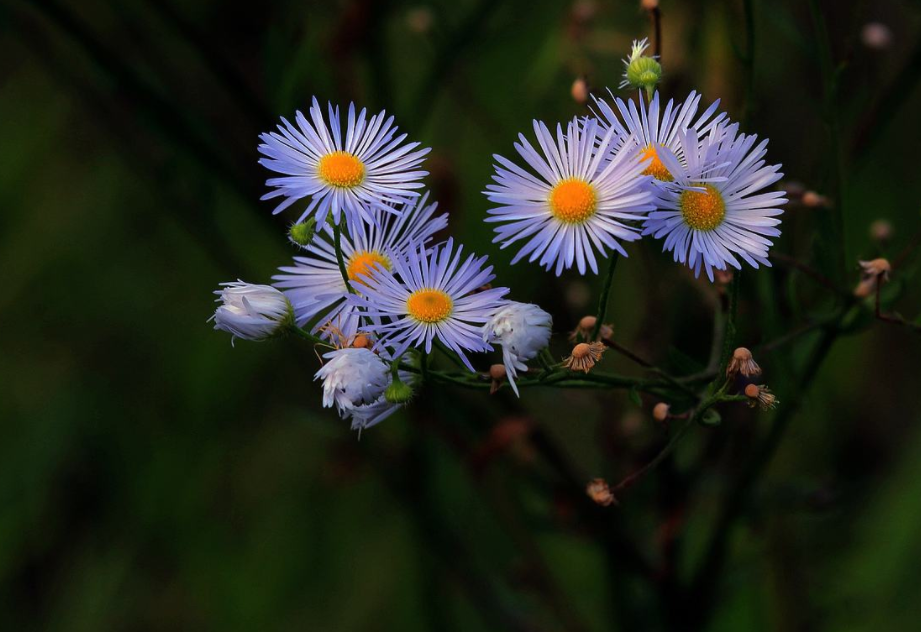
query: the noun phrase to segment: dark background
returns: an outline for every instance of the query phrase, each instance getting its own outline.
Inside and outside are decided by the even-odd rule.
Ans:
[[[431,387],[406,411],[358,437],[320,403],[313,350],[297,341],[235,345],[208,325],[216,283],[237,278],[263,283],[294,253],[283,237],[287,220],[259,201],[267,174],[257,163],[257,134],[317,98],[389,109],[412,137],[432,147],[428,183],[450,217],[452,234],[492,258],[515,299],[539,303],[555,317],[554,355],[567,353],[564,333],[595,306],[599,280],[568,274],[559,279],[492,246],[483,194],[495,153],[512,156],[512,140],[537,117],[551,124],[587,111],[569,96],[573,79],[584,74],[593,88],[616,87],[631,40],[651,34],[638,2],[437,1],[432,4],[354,0],[232,4],[167,0],[0,0],[0,628],[23,630],[632,630],[698,627],[714,630],[905,630],[921,621],[920,335],[911,328],[874,321],[868,304],[832,334],[802,330],[835,306],[826,289],[788,264],[743,274],[738,341],[755,349],[781,405],[773,415],[727,406],[719,428],[695,428],[676,455],[610,509],[587,508],[580,488],[594,475],[616,480],[653,457],[664,435],[648,414],[654,400],[613,392],[530,390],[521,398]],[[909,247],[919,228],[920,5],[902,0],[805,3],[662,1],[664,94],[681,100],[691,88],[717,99],[748,131],[771,138],[769,160],[783,163],[787,178],[830,197],[830,208],[806,208],[793,195],[775,251],[820,270],[845,292],[857,283],[857,259],[884,254],[897,261],[884,308],[916,319],[921,295],[911,276],[919,258]],[[618,267],[609,315],[618,340],[678,374],[708,359],[716,294],[644,239]],[[724,556],[705,578],[696,574],[728,493],[761,458],[725,533]],[[893,32],[889,48],[870,50],[859,35],[874,20]],[[870,240],[869,224],[883,217],[895,232],[889,246]],[[642,369],[609,352],[601,368],[638,376]],[[780,419],[784,429],[777,450],[765,442]],[[636,568],[636,554],[653,563],[645,572]]]

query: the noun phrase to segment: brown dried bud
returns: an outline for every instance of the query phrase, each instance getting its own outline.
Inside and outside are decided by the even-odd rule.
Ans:
[[[824,207],[828,206],[828,202],[827,198],[814,191],[810,190],[804,193],[802,197],[802,202],[804,206],[812,208]]]
[[[499,388],[502,381],[506,379],[507,375],[507,370],[503,364],[493,364],[489,370],[489,376],[491,377],[492,381],[490,389],[490,395],[494,394]]]
[[[668,418],[670,407],[670,405],[664,402],[659,402],[653,407],[652,415],[655,420],[659,422],[664,422]]]
[[[749,406],[753,408],[757,406],[764,410],[774,409],[779,402],[771,391],[767,385],[759,385],[749,384],[745,389],[745,395],[750,398]]]
[[[641,8],[645,10],[650,11],[658,8],[659,3],[658,0],[641,0]]]
[[[890,47],[892,42],[892,30],[887,26],[878,22],[872,22],[865,24],[861,31],[861,38],[862,42],[868,49],[875,50],[884,50]]]
[[[570,356],[564,360],[564,366],[569,369],[575,371],[581,371],[588,373],[590,370],[601,357],[605,349],[604,343],[596,342],[591,343],[578,343],[573,349]]]
[[[880,219],[871,223],[870,228],[870,237],[875,241],[883,243],[889,242],[893,236],[894,230],[892,225],[888,220]]]
[[[748,348],[740,347],[735,350],[726,370],[727,377],[732,377],[740,373],[746,377],[756,376],[761,374],[761,370],[759,366],[753,359],[752,353]]]
[[[884,281],[888,281],[891,265],[887,259],[881,258],[880,258],[869,261],[858,261],[864,278],[875,277],[882,277]]]
[[[595,503],[601,506],[606,507],[617,503],[616,499],[610,490],[608,483],[603,478],[595,478],[588,483],[586,487],[586,493]]]
[[[571,95],[576,104],[583,105],[587,103],[589,96],[589,88],[585,79],[579,76],[573,83],[571,87]]]

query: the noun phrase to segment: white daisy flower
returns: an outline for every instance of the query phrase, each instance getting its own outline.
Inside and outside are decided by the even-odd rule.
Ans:
[[[593,96],[598,109],[596,113],[604,130],[612,128],[625,138],[632,138],[642,151],[642,159],[650,161],[643,174],[652,176],[657,181],[672,182],[673,176],[663,165],[658,153],[664,148],[672,152],[683,164],[685,160],[678,138],[679,132],[690,129],[696,130],[701,137],[726,120],[726,114],[722,112],[716,114],[720,100],[715,101],[701,114],[697,116],[701,95],[692,91],[683,103],[676,104],[670,99],[662,112],[660,108],[658,91],[654,94],[647,108],[644,103],[643,93],[639,93],[639,109],[634,101],[617,98],[609,92],[620,117],[609,104],[603,100]]]
[[[286,326],[293,323],[292,306],[280,291],[270,286],[252,284],[239,281],[220,284],[225,289],[214,291],[219,297],[216,302],[222,303],[209,320],[215,321],[214,329],[226,331],[232,334],[232,341],[238,338],[254,341],[264,340],[278,333]]]
[[[295,266],[279,268],[282,273],[273,277],[276,287],[282,288],[293,305],[297,323],[301,326],[315,320],[311,331],[331,340],[340,335],[349,338],[358,332],[360,314],[356,306],[345,301],[348,291],[337,262],[332,228],[327,224],[313,238],[306,250],[306,256],[294,257]],[[391,253],[400,255],[415,245],[429,243],[433,234],[447,226],[447,214],[434,216],[438,203],[427,204],[428,196],[427,192],[423,197],[404,206],[399,214],[375,209],[371,222],[348,223],[350,236],[343,234],[341,242],[346,269],[353,289],[360,293],[366,281],[364,277],[373,266],[392,270]]]
[[[524,238],[527,242],[514,258],[512,264],[527,256],[558,275],[575,265],[583,275],[588,267],[597,274],[596,250],[606,257],[608,248],[627,255],[618,240],[633,241],[640,238],[640,231],[629,222],[643,219],[646,213],[654,208],[648,184],[650,179],[640,174],[647,166],[638,159],[638,146],[634,140],[622,140],[613,127],[602,135],[597,120],[589,119],[582,124],[574,118],[568,125],[566,135],[558,124],[555,138],[542,122],[534,121],[534,131],[542,152],[541,156],[522,134],[514,147],[537,175],[532,174],[501,156],[493,155],[497,163],[494,184],[487,185],[485,194],[490,201],[501,206],[488,210],[487,222],[500,222],[494,242],[502,242],[502,249]]]
[[[757,136],[739,134],[737,124],[715,128],[701,141],[693,128],[678,133],[680,148],[687,160],[684,165],[669,151],[660,152],[663,165],[675,178],[663,188],[659,210],[651,213],[644,225],[644,233],[664,240],[663,249],[673,251],[675,260],[689,265],[698,275],[702,266],[712,282],[714,270],[724,270],[728,264],[741,269],[739,258],[756,268],[761,264],[769,266],[768,251],[772,243],[769,237],[779,236],[781,205],[787,202],[784,191],[762,191],[782,178],[781,165],[766,165],[764,160],[768,139],[758,142]]]
[[[315,374],[315,380],[322,379],[323,407],[331,407],[335,405],[341,416],[350,415],[356,407],[374,404],[383,394],[390,381],[390,368],[379,356],[366,348],[349,347],[334,350],[323,355],[326,362]]]
[[[429,148],[417,150],[418,142],[403,144],[406,134],[395,137],[397,129],[383,111],[368,118],[364,108],[356,117],[354,104],[350,103],[344,139],[337,106],[328,105],[329,126],[325,120],[319,102],[315,97],[309,111],[310,121],[299,110],[296,114],[296,126],[283,118],[277,132],[260,134],[259,152],[264,156],[259,163],[283,176],[268,179],[266,185],[276,188],[264,195],[263,200],[281,196],[285,198],[274,210],[275,215],[300,200],[310,197],[310,202],[300,216],[298,223],[313,212],[321,224],[331,211],[334,223],[339,223],[340,213],[344,212],[349,223],[372,220],[373,209],[391,210],[388,204],[399,204],[419,195],[416,190],[423,187],[421,180],[428,172],[417,170]]]
[[[462,262],[462,246],[455,250],[453,239],[428,251],[423,247],[409,249],[407,258],[392,258],[393,270],[374,266],[366,277],[367,284],[358,295],[349,295],[348,301],[364,310],[371,320],[380,319],[366,326],[366,330],[379,336],[378,346],[392,347],[392,357],[398,357],[410,348],[422,348],[429,354],[435,338],[457,354],[469,369],[474,369],[463,351],[487,351],[493,348],[481,338],[481,327],[500,305],[501,298],[508,292],[508,288],[493,288],[477,291],[494,279],[491,266],[485,266],[486,257],[477,258],[472,254]]]
[[[509,382],[516,396],[519,392],[515,380],[518,371],[528,371],[525,362],[536,357],[540,351],[548,346],[551,334],[552,316],[536,305],[509,301],[496,311],[483,328],[483,339],[487,342],[500,343],[503,351],[503,361]]]

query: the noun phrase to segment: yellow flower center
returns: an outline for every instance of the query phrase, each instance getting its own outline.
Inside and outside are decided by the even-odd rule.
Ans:
[[[350,281],[362,285],[368,285],[361,275],[370,276],[372,269],[379,269],[390,270],[391,266],[388,258],[376,251],[355,251],[349,259],[347,266],[347,273]]]
[[[453,312],[453,301],[447,293],[437,289],[421,289],[412,293],[408,298],[406,304],[408,313],[413,319],[425,323],[435,323],[445,320]]]
[[[682,193],[679,200],[679,206],[683,217],[688,226],[696,230],[707,231],[713,230],[722,223],[726,212],[725,203],[721,194],[717,188],[711,184],[697,184],[696,187],[703,187],[705,191],[697,191],[687,190]]]
[[[551,190],[549,198],[550,209],[554,217],[563,223],[574,224],[582,224],[596,212],[596,194],[592,185],[580,179],[570,178],[561,181]]]
[[[343,151],[337,151],[326,155],[321,158],[318,165],[318,175],[325,183],[338,188],[352,188],[362,183],[365,173],[364,164],[353,154]]]
[[[656,147],[650,143],[641,153],[641,161],[652,160],[641,175],[650,175],[656,179],[662,181],[673,181],[673,176],[664,165],[660,159]]]

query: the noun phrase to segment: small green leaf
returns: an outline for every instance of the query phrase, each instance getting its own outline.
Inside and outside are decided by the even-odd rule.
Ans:
[[[714,408],[708,408],[701,417],[700,421],[702,425],[711,426],[716,426],[720,425],[722,421],[721,416]]]
[[[634,386],[629,389],[628,396],[631,401],[636,405],[640,407],[642,406],[642,400],[638,391],[636,387]]]

